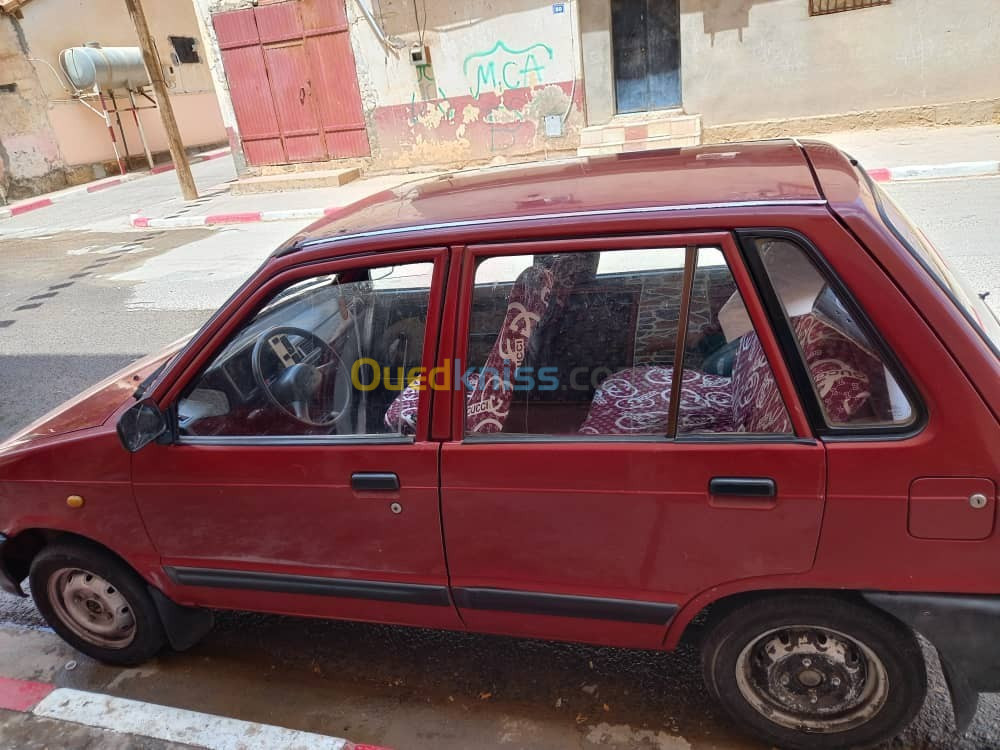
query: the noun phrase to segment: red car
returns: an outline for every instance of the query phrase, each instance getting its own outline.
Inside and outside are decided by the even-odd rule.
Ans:
[[[190,342],[124,370],[8,440],[0,450],[0,558],[4,588],[17,594],[26,576],[38,607],[54,629],[78,650],[107,663],[129,664],[191,645],[211,626],[211,609],[251,610],[578,641],[644,649],[673,649],[696,617],[704,617],[703,661],[707,686],[734,719],[767,742],[795,749],[873,744],[900,731],[920,708],[927,686],[918,632],[939,650],[960,727],[971,721],[979,691],[1000,690],[1000,542],[995,526],[1000,456],[1000,325],[978,296],[964,288],[921,234],[848,156],[820,142],[775,141],[562,161],[435,177],[381,193],[313,226],[283,245]]]

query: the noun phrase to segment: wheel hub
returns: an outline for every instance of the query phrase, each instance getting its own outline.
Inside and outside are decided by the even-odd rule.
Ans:
[[[131,606],[122,593],[108,581],[89,571],[71,568],[57,570],[49,579],[48,588],[49,599],[60,621],[81,638],[95,645],[107,648],[123,648],[130,644],[135,636],[136,625]]]
[[[774,722],[792,728],[818,732],[843,731],[869,720],[884,705],[888,687],[884,666],[867,646],[839,632],[819,627],[794,626],[770,631],[747,644],[737,661],[737,681],[740,690],[751,705]]]

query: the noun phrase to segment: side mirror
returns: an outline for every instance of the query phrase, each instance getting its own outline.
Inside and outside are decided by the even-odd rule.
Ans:
[[[167,418],[152,399],[145,399],[131,406],[120,418],[117,425],[117,432],[122,444],[127,451],[134,453],[163,435],[168,429]]]

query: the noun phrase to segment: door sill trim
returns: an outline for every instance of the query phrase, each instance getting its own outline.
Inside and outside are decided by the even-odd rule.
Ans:
[[[672,603],[547,593],[488,588],[453,588],[452,592],[458,608],[512,612],[526,614],[617,621],[661,625],[666,625],[680,608]]]
[[[451,606],[451,601],[445,586],[310,576],[275,573],[170,566],[163,568],[171,580],[178,585],[186,586],[263,591],[278,593],[301,594],[371,600],[431,606]]]

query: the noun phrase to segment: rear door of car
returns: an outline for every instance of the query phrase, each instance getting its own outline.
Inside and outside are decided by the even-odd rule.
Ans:
[[[801,572],[812,566],[823,513],[826,457],[794,395],[792,381],[731,234],[709,233],[474,246],[466,248],[453,356],[459,372],[509,360],[512,395],[459,383],[452,395],[451,438],[442,449],[442,516],[453,596],[465,622],[473,629],[656,648],[678,604],[704,589],[734,580]],[[741,343],[755,341],[743,355],[740,417],[753,429],[737,431],[727,421],[727,378],[699,370],[707,364],[722,371],[735,346],[719,328],[719,312],[728,304],[726,318]],[[671,375],[684,368],[680,385]]]

